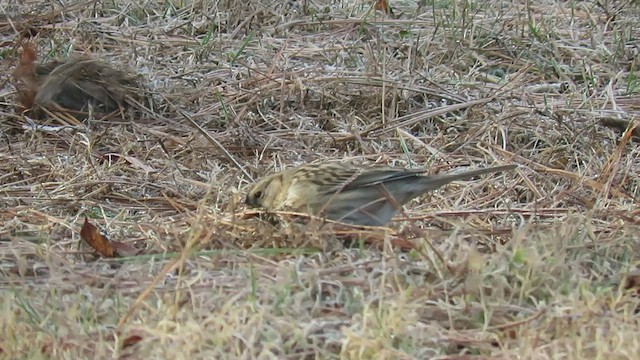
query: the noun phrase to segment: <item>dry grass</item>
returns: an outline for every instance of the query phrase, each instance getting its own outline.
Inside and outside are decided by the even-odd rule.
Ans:
[[[371,10],[373,2],[343,1],[80,1],[57,2],[30,0],[0,3],[2,73],[0,143],[0,358],[148,358],[435,359],[588,358],[635,359],[638,353],[639,298],[624,287],[624,277],[640,266],[640,169],[637,122],[640,111],[638,3],[629,1],[449,2],[390,1],[395,18]],[[343,248],[344,238],[318,226],[287,223],[275,227],[251,217],[238,205],[251,179],[281,168],[327,158],[431,169],[433,173],[468,165],[520,163],[517,172],[452,185],[410,204],[404,215],[414,220],[393,222],[391,229],[359,233],[356,247]],[[142,75],[144,108],[129,110],[120,121],[89,120],[80,126],[60,127],[52,120],[39,128],[16,111],[16,95],[9,77],[19,58],[19,35],[34,32],[41,62],[83,54]],[[85,216],[106,229],[111,239],[131,243],[143,250],[139,256],[111,259],[97,258],[79,242],[79,230]],[[394,245],[398,240],[411,242],[417,248],[407,252]]]

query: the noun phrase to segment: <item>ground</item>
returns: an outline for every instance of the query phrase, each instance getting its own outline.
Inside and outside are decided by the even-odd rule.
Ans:
[[[95,1],[0,1],[2,91],[0,100],[0,358],[335,359],[635,359],[639,353],[640,163],[638,120],[640,112],[640,6],[635,1],[388,1],[392,14],[373,1]],[[337,229],[279,214],[274,222],[263,221],[241,201],[253,181],[276,170],[326,159],[424,169],[433,174],[470,166],[519,164],[517,171],[455,183],[415,200],[385,229]],[[54,116],[36,120],[20,109],[13,73],[20,62],[24,42],[34,44],[38,63],[87,56],[137,76],[137,103],[113,119],[92,118],[69,125]],[[85,219],[105,230],[108,239],[135,247],[137,253],[111,258],[100,257],[79,236]]]

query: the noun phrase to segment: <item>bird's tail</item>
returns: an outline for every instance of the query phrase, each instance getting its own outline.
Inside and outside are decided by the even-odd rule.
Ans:
[[[500,165],[502,166],[497,166],[478,169],[463,171],[455,171],[448,173],[436,175],[424,176],[423,175],[421,183],[427,187],[424,191],[434,190],[453,181],[467,179],[484,174],[500,172],[511,170],[517,168],[517,165]]]

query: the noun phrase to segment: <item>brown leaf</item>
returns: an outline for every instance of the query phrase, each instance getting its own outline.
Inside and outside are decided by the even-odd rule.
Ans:
[[[133,334],[123,339],[122,346],[124,348],[129,347],[136,344],[142,340],[144,340],[143,339],[142,335],[138,334]]]
[[[19,112],[33,107],[38,90],[38,81],[36,75],[36,67],[35,63],[36,57],[35,45],[27,42],[22,44],[23,52],[18,65],[13,73],[13,77],[17,82],[16,86],[18,95],[18,101],[20,105]]]
[[[118,255],[111,242],[103,235],[100,232],[95,226],[90,223],[85,216],[85,221],[81,230],[80,235],[82,239],[99,253],[103,256],[108,257],[114,257]]]
[[[383,12],[387,14],[394,15],[393,11],[387,0],[376,0],[376,2],[374,6],[375,10],[378,10]]]

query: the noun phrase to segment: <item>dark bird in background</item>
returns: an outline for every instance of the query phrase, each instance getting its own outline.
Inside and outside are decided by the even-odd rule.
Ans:
[[[77,58],[64,61],[54,61],[43,64],[36,64],[34,45],[23,46],[24,50],[21,60],[13,75],[18,82],[18,96],[23,110],[33,109],[35,117],[42,114],[42,108],[51,111],[65,111],[80,119],[86,117],[90,111],[95,114],[108,114],[118,110],[126,108],[128,98],[136,99],[139,88],[135,77],[123,71],[115,69],[111,66],[99,60],[84,58]]]
[[[123,72],[112,68],[101,61],[90,59],[75,59],[63,63],[55,62],[36,66],[36,78],[40,80],[41,85],[35,98],[35,104],[44,108],[53,108],[58,107],[79,112],[87,112],[90,106],[95,113],[110,113],[119,109],[126,105],[125,99],[136,86],[134,79]]]

